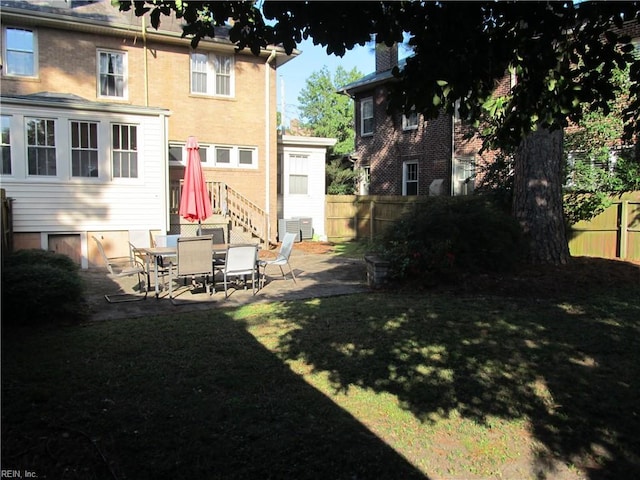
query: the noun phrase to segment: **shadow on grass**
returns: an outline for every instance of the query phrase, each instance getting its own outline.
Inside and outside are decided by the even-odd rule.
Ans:
[[[252,337],[241,324],[219,310],[206,313],[96,323],[65,328],[15,331],[3,334],[2,365],[2,469],[34,472],[39,478],[62,479],[269,479],[405,479],[426,477],[350,415],[306,383]]]
[[[350,301],[340,304],[341,322],[319,321],[327,304],[290,304],[284,316],[297,325],[280,343],[283,359],[303,360],[317,371],[329,372],[331,384],[338,391],[346,391],[353,385],[397,396],[404,408],[426,423],[455,413],[480,423],[486,422],[489,416],[528,420],[533,438],[544,446],[548,456],[580,468],[591,480],[640,478],[640,297],[637,286],[621,293],[602,292],[602,298],[543,300],[451,295],[365,295],[349,297]],[[554,478],[553,468],[541,457],[539,465],[531,465],[539,478]]]

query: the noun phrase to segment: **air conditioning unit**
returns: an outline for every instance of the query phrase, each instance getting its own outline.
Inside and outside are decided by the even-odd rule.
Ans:
[[[296,235],[295,242],[300,242],[301,238],[300,221],[297,219],[278,219],[278,237],[281,242],[284,237],[285,233],[295,233]]]
[[[313,239],[313,234],[312,217],[293,217],[294,219],[299,221],[300,225],[301,239]]]

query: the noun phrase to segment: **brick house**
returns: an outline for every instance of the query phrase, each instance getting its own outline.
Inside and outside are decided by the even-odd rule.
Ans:
[[[254,234],[263,240],[277,240],[277,187],[276,68],[296,56],[287,56],[280,47],[269,48],[256,57],[248,51],[238,52],[224,36],[202,40],[196,51],[191,48],[189,39],[182,39],[180,21],[172,17],[162,17],[159,31],[147,25],[148,19],[136,17],[133,12],[120,12],[107,0],[67,2],[1,1],[0,23],[2,28],[1,103],[2,151],[0,181],[7,196],[13,199],[14,248],[44,248],[68,254],[84,267],[100,263],[90,236],[101,236],[112,254],[123,254],[129,230],[147,229],[155,233],[186,232],[193,227],[177,219],[177,200],[186,157],[185,140],[192,135],[198,139],[204,174],[208,181],[214,206],[219,213],[228,213],[237,205],[244,205],[236,220],[257,226]],[[248,210],[261,216],[260,221],[249,217]],[[213,222],[230,222],[229,217],[212,219]]]
[[[420,114],[406,115],[399,113],[391,115],[386,112],[388,83],[393,81],[392,68],[399,64],[397,44],[391,47],[378,44],[375,55],[376,71],[344,87],[340,90],[355,100],[355,151],[353,155],[354,165],[361,173],[358,193],[374,195],[465,195],[473,192],[476,165],[481,162],[490,162],[493,158],[493,153],[478,154],[482,143],[478,137],[465,138],[466,129],[460,120],[450,115],[441,115],[431,120],[425,120]],[[497,92],[510,87],[511,78],[505,77],[499,86]]]
[[[480,154],[482,142],[478,136],[469,136],[470,130],[457,117],[443,114],[432,120],[425,120],[420,114],[406,115],[399,113],[389,115],[386,110],[387,102],[387,85],[395,80],[391,72],[394,66],[399,65],[397,44],[390,48],[381,44],[376,47],[375,57],[376,71],[352,83],[342,87],[340,91],[355,100],[355,150],[352,156],[355,168],[360,171],[359,194],[382,195],[465,195],[473,192],[474,186],[482,173],[479,167],[495,160],[496,151],[486,151]],[[513,76],[506,75],[496,84],[495,95],[500,96],[508,94],[517,79]],[[623,32],[631,36],[640,52],[640,24],[628,21]]]

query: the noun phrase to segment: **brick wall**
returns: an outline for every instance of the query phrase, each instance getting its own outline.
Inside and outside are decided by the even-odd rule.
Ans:
[[[277,157],[276,112],[276,69],[269,66],[270,96],[269,140],[265,140],[265,57],[254,57],[250,52],[235,55],[235,95],[229,99],[190,95],[190,47],[188,39],[181,45],[170,45],[150,41],[147,46],[146,62],[148,71],[145,77],[145,52],[143,40],[126,35],[108,36],[75,31],[64,31],[38,26],[36,30],[38,42],[38,79],[1,78],[3,94],[31,94],[41,92],[72,93],[90,101],[101,101],[97,96],[97,48],[127,52],[128,84],[128,98],[123,100],[108,99],[108,103],[118,103],[165,108],[173,112],[168,120],[169,141],[184,143],[189,135],[194,135],[200,143],[256,147],[258,151],[258,169],[205,168],[205,176],[212,180],[226,182],[258,205],[265,207],[266,181],[266,151],[271,150],[269,170],[271,225],[277,225],[276,178]],[[171,167],[171,178],[182,174],[180,167]],[[148,94],[144,82],[148,81]]]
[[[387,90],[383,87],[378,87],[372,93],[359,95],[355,102],[372,95],[374,102],[374,135],[362,137],[358,134],[356,138],[356,152],[359,157],[358,166],[368,165],[370,169],[370,195],[402,195],[403,169],[403,161],[418,161],[418,195],[428,195],[431,182],[436,179],[445,179],[444,189],[446,193],[450,189],[452,126],[451,117],[446,115],[427,121],[419,116],[418,128],[414,130],[402,130],[402,114],[388,115],[386,111],[387,101]],[[356,126],[360,129],[360,110],[356,110]]]

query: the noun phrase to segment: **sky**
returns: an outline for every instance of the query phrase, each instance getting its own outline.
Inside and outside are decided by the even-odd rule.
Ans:
[[[298,45],[298,48],[302,53],[277,70],[277,111],[282,112],[283,90],[284,92],[284,125],[289,125],[291,118],[299,118],[298,108],[298,98],[300,91],[306,87],[306,80],[314,73],[326,66],[333,77],[337,67],[341,66],[347,71],[357,68],[364,75],[375,72],[375,55],[371,45],[357,46],[352,51],[347,51],[343,57],[327,54],[325,48],[319,45],[314,47],[312,40],[308,39]]]

